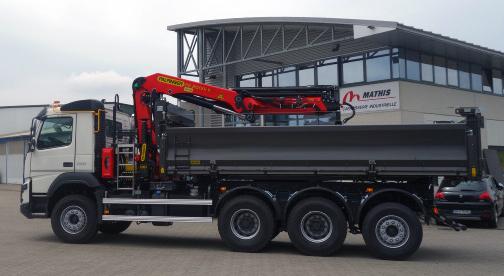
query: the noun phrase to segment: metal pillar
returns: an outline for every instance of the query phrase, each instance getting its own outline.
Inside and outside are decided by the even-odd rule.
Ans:
[[[199,78],[199,82],[201,83],[205,83],[205,79],[203,67],[205,54],[205,41],[204,32],[203,28],[199,28],[197,32],[198,40],[197,39],[198,47],[198,69],[197,67]],[[204,111],[202,106],[198,107],[198,111],[200,116],[200,123],[199,127],[204,127]]]

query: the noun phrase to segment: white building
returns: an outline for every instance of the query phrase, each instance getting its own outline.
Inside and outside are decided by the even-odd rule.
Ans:
[[[0,107],[0,183],[20,184],[23,180],[23,166],[24,156],[27,149],[27,145],[30,132],[30,125],[32,118],[36,116],[47,105],[27,105],[25,106],[8,106]]]
[[[168,30],[177,32],[178,75],[185,78],[198,78],[200,82],[228,88],[309,86],[324,85],[334,85],[340,89],[340,101],[350,103],[357,108],[357,115],[349,124],[424,124],[457,122],[461,119],[454,114],[455,107],[478,106],[485,118],[485,128],[482,134],[482,146],[498,150],[504,167],[504,52],[477,45],[395,22],[330,18],[280,17],[236,18],[204,21],[168,26]],[[317,115],[266,115],[255,121],[257,125],[293,126],[297,125],[334,124],[334,114]],[[196,125],[207,127],[240,126],[249,124],[228,115],[222,115],[184,102],[184,108],[195,110],[196,116]]]

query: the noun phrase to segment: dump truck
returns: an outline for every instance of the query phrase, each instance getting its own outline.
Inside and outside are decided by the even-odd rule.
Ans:
[[[449,124],[385,125],[346,125],[354,114],[343,119],[342,107],[352,110],[351,105],[340,102],[337,87],[321,86],[298,88],[247,88],[227,89],[158,73],[136,79],[132,84],[135,114],[131,125],[117,123],[118,98],[112,110],[104,108],[103,101],[83,100],[49,108],[33,119],[30,144],[25,163],[25,177],[21,193],[21,211],[27,218],[50,218],[53,231],[62,241],[70,243],[89,243],[97,233],[118,234],[126,230],[132,222],[166,226],[176,223],[211,223],[215,218],[221,239],[231,250],[245,252],[260,252],[279,232],[286,231],[292,243],[303,254],[321,256],[332,255],[340,249],[348,233],[362,235],[369,251],[377,257],[387,259],[405,259],[418,250],[423,238],[422,222],[429,223],[433,218],[457,230],[465,230],[465,226],[433,213],[433,186],[440,177],[457,177],[465,179],[480,179],[485,173],[481,142],[483,117],[477,108],[462,107],[455,110],[462,122]],[[194,127],[194,114],[169,103],[168,97],[174,98],[253,122],[260,114],[333,114],[335,125],[246,127]]]

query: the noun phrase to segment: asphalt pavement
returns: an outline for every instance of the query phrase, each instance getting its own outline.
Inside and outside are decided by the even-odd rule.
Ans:
[[[157,227],[149,224],[133,225],[123,234],[115,236],[98,235],[93,243],[84,245],[66,244],[59,241],[53,234],[48,219],[26,219],[19,212],[19,186],[1,184],[0,189],[0,275],[185,275],[304,275],[498,275],[504,275],[504,220],[501,220],[499,229],[487,229],[476,226],[464,232],[456,232],[446,227],[434,226],[425,226],[423,243],[417,253],[406,261],[386,261],[373,258],[367,251],[361,236],[349,234],[342,249],[336,255],[329,257],[313,257],[301,255],[291,244],[286,233],[281,233],[266,250],[260,253],[239,253],[228,250],[219,238],[216,222],[209,224],[178,224],[168,227]]]

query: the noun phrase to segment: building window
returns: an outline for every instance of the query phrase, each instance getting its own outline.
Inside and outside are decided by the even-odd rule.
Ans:
[[[482,91],[482,85],[481,66],[473,64],[471,64],[471,86],[472,90],[478,91]]]
[[[460,62],[458,67],[459,69],[459,87],[465,89],[471,89],[470,71],[469,64]]]
[[[298,71],[299,77],[299,86],[308,86],[315,85],[315,75],[314,73],[315,71],[313,67],[311,68],[301,69]]]
[[[457,66],[457,62],[452,60],[448,60],[447,63],[447,69],[448,85],[453,86],[458,86],[458,81]]]
[[[398,48],[393,48],[392,51],[392,58],[391,56],[392,66],[393,78],[405,78],[406,74],[406,67],[404,55],[404,51],[402,49],[400,52]]]
[[[434,81],[433,64],[433,60],[432,56],[431,56],[423,54],[421,56],[421,72],[422,80],[425,81],[432,82]]]
[[[262,87],[273,87],[273,78],[272,74],[268,75],[263,75],[261,85],[262,83]]]
[[[366,60],[366,73],[367,81],[375,81],[389,79],[391,78],[390,65],[390,61],[389,50],[382,50],[380,51],[373,52],[366,54],[367,59]]]
[[[496,70],[494,69],[492,73],[493,77],[492,79],[493,85],[493,90],[494,94],[496,94],[503,95],[504,93],[503,88],[502,73],[500,70]]]
[[[446,64],[445,58],[441,57],[434,57],[434,79],[436,84],[445,85],[447,84],[447,75]]]
[[[407,79],[419,81],[420,79],[420,56],[418,52],[410,50],[406,51],[406,65]]]
[[[325,65],[317,67],[318,85],[338,85],[338,68],[337,64],[328,64],[330,65]]]
[[[239,84],[240,87],[255,87],[257,86],[256,82],[256,78],[254,74],[248,74],[250,75],[246,75],[242,76],[240,81]]]
[[[287,67],[289,68],[285,68],[283,73],[279,73],[277,77],[278,79],[278,85],[279,87],[283,87],[296,86],[296,74],[293,67]]]
[[[343,82],[344,84],[353,83],[363,82],[364,80],[364,66],[363,55],[356,55],[358,56],[354,56],[345,58],[345,60],[343,64]]]
[[[492,71],[488,69],[484,68],[482,70],[482,83],[483,91],[485,92],[492,93]]]

